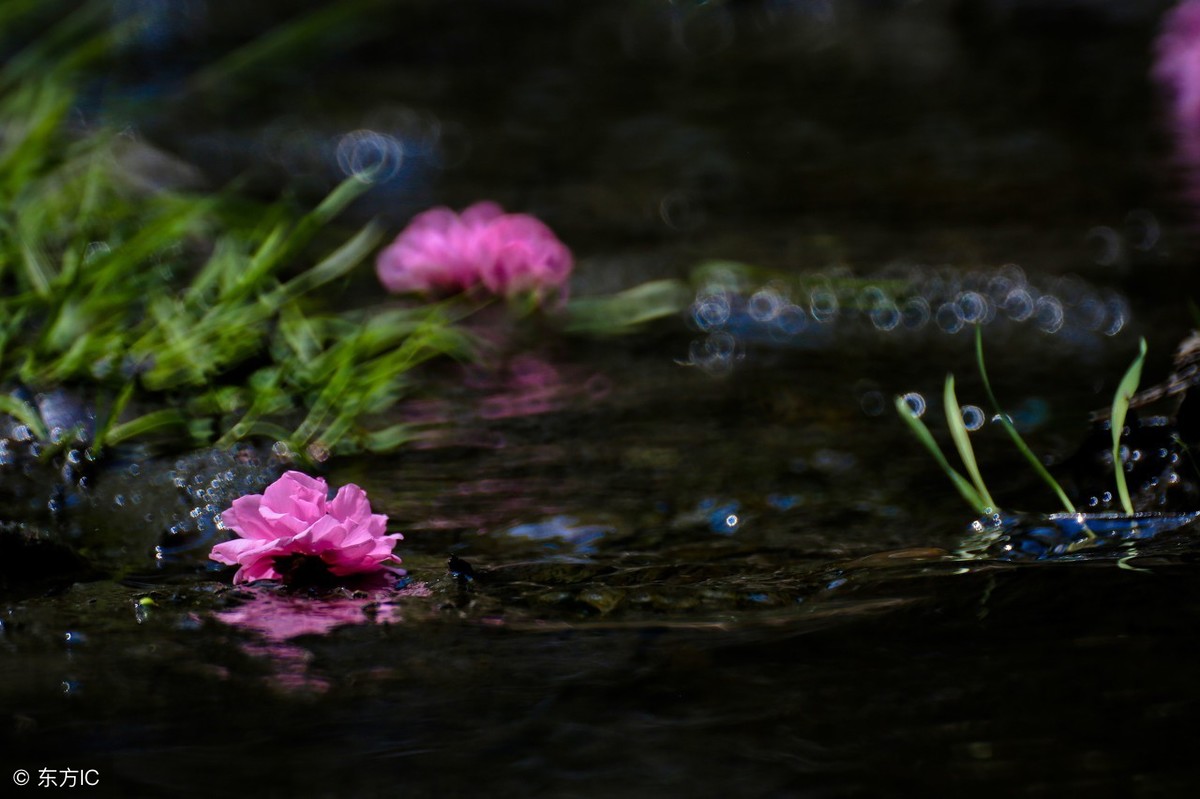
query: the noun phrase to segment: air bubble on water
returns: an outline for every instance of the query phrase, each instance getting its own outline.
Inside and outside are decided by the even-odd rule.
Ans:
[[[895,304],[889,300],[885,300],[874,306],[869,313],[872,324],[878,331],[889,332],[898,327],[902,319],[902,314]]]
[[[989,322],[993,313],[988,301],[983,295],[975,291],[964,291],[957,296],[957,308],[962,321],[969,324],[977,324]]]
[[[1124,328],[1130,316],[1130,310],[1127,301],[1119,295],[1112,294],[1105,300],[1105,307],[1108,318],[1108,326],[1102,331],[1109,336],[1114,336]]]
[[[795,304],[789,303],[778,312],[773,321],[774,328],[786,337],[790,337],[798,335],[804,330],[807,324],[807,318],[803,309]]]
[[[982,409],[977,406],[971,405],[966,405],[961,407],[964,427],[970,432],[974,432],[980,429],[984,424],[986,420],[986,415]]]
[[[384,183],[396,176],[400,170],[404,159],[404,147],[401,141],[392,135],[368,129],[362,129],[343,134],[336,147],[336,158],[339,167],[345,175],[350,176],[367,183]]]
[[[731,310],[730,299],[724,292],[703,294],[697,297],[692,309],[694,321],[701,330],[709,330],[713,328],[723,326],[730,318]]]
[[[927,405],[924,396],[917,392],[910,392],[903,395],[902,399],[907,405],[912,415],[918,418],[922,417],[926,411]]]
[[[760,323],[768,323],[775,319],[786,305],[786,300],[775,290],[771,288],[763,288],[753,294],[747,302],[747,311],[751,318]]]
[[[905,301],[901,309],[903,325],[910,330],[916,330],[924,327],[930,321],[932,314],[928,301],[923,297],[914,297]]]
[[[1097,252],[1094,258],[1096,264],[1102,266],[1114,266],[1121,258],[1121,239],[1119,234],[1110,227],[1101,225],[1094,227],[1088,232],[1086,237],[1088,241],[1097,243]]]
[[[1013,321],[1022,322],[1027,320],[1033,315],[1035,308],[1035,302],[1030,292],[1023,287],[1010,292],[1004,301],[1004,311]]]
[[[950,334],[958,333],[964,327],[964,321],[961,315],[961,311],[956,303],[946,301],[939,306],[935,314],[935,320],[939,328],[944,332]]]
[[[836,293],[827,288],[818,288],[810,291],[810,313],[813,319],[820,323],[826,323],[831,321],[837,316],[839,309],[839,303]]]
[[[1056,333],[1063,327],[1064,315],[1062,303],[1058,298],[1051,295],[1043,295],[1036,300],[1035,305],[1036,322],[1039,328],[1048,333]]]
[[[1134,248],[1144,252],[1152,250],[1158,244],[1161,234],[1161,226],[1157,218],[1151,211],[1144,209],[1134,209],[1129,212],[1125,218],[1126,224],[1130,226],[1134,240]]]

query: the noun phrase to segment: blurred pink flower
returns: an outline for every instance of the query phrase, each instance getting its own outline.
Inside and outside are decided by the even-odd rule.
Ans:
[[[400,560],[392,554],[395,542],[403,537],[399,534],[386,534],[387,516],[372,513],[365,492],[355,484],[344,485],[332,500],[328,500],[328,487],[324,480],[290,470],[261,494],[248,495],[235,500],[220,516],[223,526],[238,533],[242,537],[214,546],[209,558],[224,564],[241,566],[233,580],[240,583],[263,579],[306,580],[362,574],[388,569]]]
[[[544,223],[533,217],[521,214],[508,214],[496,219],[487,226],[483,233],[487,258],[480,263],[480,277],[483,283],[492,293],[508,297],[533,292],[543,298],[551,291],[564,286],[573,267],[573,259],[569,250]]]
[[[496,203],[480,202],[457,214],[443,206],[420,213],[378,257],[376,267],[380,282],[392,293],[414,292],[432,294],[444,294],[469,290],[480,284],[492,293],[508,297],[531,293],[543,300],[556,290],[563,294],[573,265],[572,253],[543,222],[526,214],[506,213]]]
[[[1185,0],[1164,16],[1160,32],[1155,45],[1156,53],[1153,75],[1168,94],[1168,110],[1180,153],[1186,159],[1195,161],[1200,152],[1200,0]]]

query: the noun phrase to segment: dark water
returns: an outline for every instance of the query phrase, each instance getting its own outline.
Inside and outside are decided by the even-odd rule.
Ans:
[[[1186,332],[1196,250],[1148,67],[1161,4],[977,2],[739,3],[367,3],[277,60],[205,85],[193,70],[305,5],[188,2],[191,24],[161,22],[93,86],[85,112],[135,123],[146,141],[196,166],[213,185],[244,175],[252,192],[314,197],[340,177],[347,132],[370,129],[404,145],[401,166],[354,212],[400,223],[426,205],[490,199],[543,216],[578,255],[576,295],[605,293],[714,259],[739,259],[776,271],[812,324],[789,334],[735,312],[713,317],[713,285],[700,285],[693,310],[632,337],[598,340],[545,332],[512,339],[510,362],[490,373],[432,370],[421,396],[395,413],[430,423],[425,440],[396,456],[329,461],[327,479],[359,482],[399,532],[411,582],[400,592],[309,597],[230,587],[228,575],[206,569],[201,548],[156,561],[153,550],[174,507],[146,474],[102,476],[90,501],[54,522],[36,490],[21,487],[4,514],[68,539],[88,563],[80,572],[9,581],[0,603],[0,726],[5,768],[37,770],[96,769],[102,792],[127,795],[490,796],[1182,795],[1196,783],[1196,532],[1184,528],[1126,551],[1022,564],[957,555],[973,515],[891,411],[893,394],[920,392],[937,427],[944,373],[957,373],[961,402],[983,405],[968,336],[938,309],[1019,273],[1063,314],[1026,317],[1001,304],[985,329],[992,381],[1037,451],[1061,463],[1085,437],[1087,412],[1107,403],[1142,334],[1150,340],[1147,381],[1165,377],[1172,347]],[[823,301],[796,282],[815,273],[874,281],[915,274],[930,316],[911,326],[848,310],[816,323]],[[1058,508],[990,424],[975,437],[982,467],[1001,505],[1039,513]],[[473,566],[471,582],[447,572],[450,553]],[[734,306],[766,285],[766,279],[727,292]]]

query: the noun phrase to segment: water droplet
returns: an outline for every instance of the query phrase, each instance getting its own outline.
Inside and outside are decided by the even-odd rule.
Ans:
[[[922,417],[926,411],[927,405],[924,396],[917,392],[911,392],[903,395],[903,400],[908,406],[912,415],[918,418]]]
[[[366,183],[384,183],[396,176],[399,172],[404,159],[404,148],[400,140],[389,134],[364,129],[350,132],[342,136],[336,147],[336,156],[338,164],[345,175],[354,177]]]
[[[964,425],[968,431],[974,432],[980,429],[984,424],[986,420],[986,415],[980,407],[972,405],[961,406],[961,411]]]

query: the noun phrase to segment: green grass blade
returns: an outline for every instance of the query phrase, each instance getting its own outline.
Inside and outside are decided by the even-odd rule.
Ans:
[[[1125,424],[1130,402],[1136,392],[1141,376],[1142,368],[1147,350],[1146,340],[1142,337],[1139,341],[1139,353],[1122,379],[1114,396],[1110,421],[1113,442],[1112,453],[1114,464],[1114,472],[1119,498],[1125,512],[1130,515],[1134,513],[1125,477],[1124,466],[1120,457],[1120,440]]]
[[[906,422],[917,438],[929,451],[950,479],[965,501],[982,516],[992,512],[990,505],[986,503],[969,481],[952,468],[928,429],[907,403],[903,397],[897,396],[895,402],[896,408],[901,418]]]
[[[378,27],[373,31],[367,11],[373,6],[380,5],[380,0],[350,0],[346,2],[325,5],[306,15],[282,24],[205,68],[192,78],[192,90],[207,91],[220,87],[225,90],[232,83],[245,83],[248,77],[275,69],[290,68],[294,60],[320,50],[319,43],[335,37],[344,40],[365,35],[379,35]]]
[[[32,405],[9,394],[0,394],[0,412],[11,416],[28,427],[31,433],[37,440],[45,442],[49,439],[49,434],[39,413]]]
[[[961,409],[956,397],[953,375],[947,375],[943,396],[946,419],[954,444],[980,499],[985,503],[990,512],[995,510],[996,506],[983,480],[974,454],[968,431],[963,422]]]
[[[414,434],[410,425],[404,424],[398,424],[367,434],[363,438],[363,445],[367,450],[377,453],[388,453],[397,449],[412,439]]]
[[[119,418],[132,398],[136,385],[133,381],[125,384],[96,426],[96,430],[94,438],[94,449],[97,456],[101,452],[109,437],[111,431],[118,423]]]
[[[144,435],[150,432],[166,428],[188,428],[188,419],[177,409],[165,409],[151,412],[125,423],[112,426],[108,431],[103,442],[99,442],[104,446],[113,446],[128,439]]]
[[[585,333],[595,335],[619,335],[633,332],[641,325],[664,317],[677,315],[687,306],[694,294],[683,281],[663,279],[648,282],[607,297],[592,297],[576,299],[568,303],[565,329],[572,333]]]
[[[1010,418],[1002,409],[992,389],[985,365],[982,341],[982,327],[977,325],[975,339],[977,362],[985,392],[1000,423],[1018,450],[1026,459],[1038,475],[1056,495],[1068,512],[1077,513],[1076,509],[1057,480],[1052,476],[1045,466],[1025,442],[1013,424]]]
[[[305,272],[297,276],[268,294],[260,298],[260,303],[264,303],[273,310],[278,309],[283,303],[346,274],[368,255],[383,237],[383,230],[374,223],[370,223],[349,240],[320,262]]]

